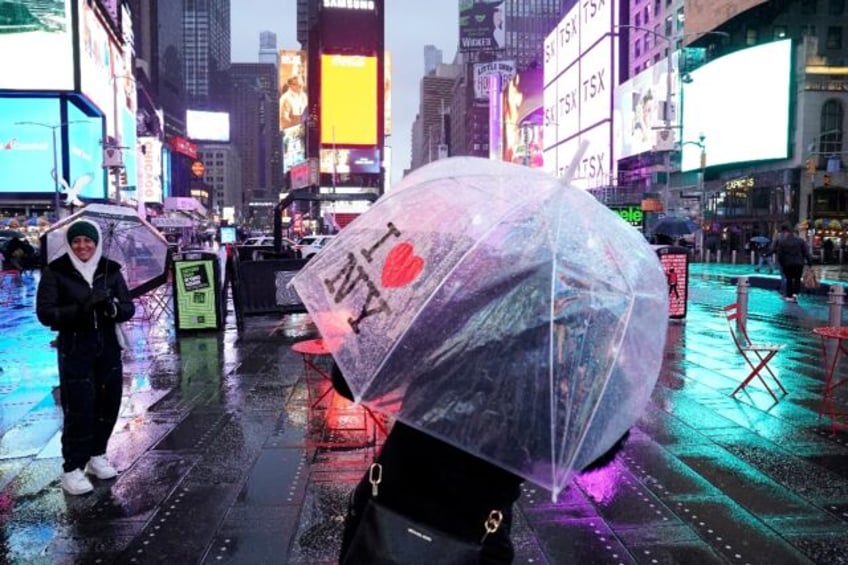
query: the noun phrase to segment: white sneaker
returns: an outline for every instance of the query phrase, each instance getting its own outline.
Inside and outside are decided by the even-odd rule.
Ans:
[[[61,477],[61,486],[68,494],[75,495],[80,495],[92,492],[93,490],[93,486],[81,469],[76,469],[69,472],[64,472]]]
[[[118,473],[114,467],[108,460],[105,455],[91,457],[86,467],[85,472],[88,474],[93,475],[102,480],[109,479],[116,477]]]

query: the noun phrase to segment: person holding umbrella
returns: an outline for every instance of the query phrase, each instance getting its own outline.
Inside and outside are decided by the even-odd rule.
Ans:
[[[785,300],[791,302],[797,302],[796,294],[800,291],[804,265],[812,266],[812,258],[806,241],[799,237],[797,230],[792,231],[787,224],[781,227],[782,236],[775,243],[775,254],[779,265],[787,281],[786,287]]]
[[[80,220],[70,225],[65,233],[69,251],[48,264],[42,274],[37,293],[37,317],[42,324],[59,332],[57,347],[61,402],[64,418],[62,436],[63,472],[60,485],[70,495],[80,495],[93,491],[93,486],[86,474],[92,475],[102,480],[114,478],[118,473],[105,456],[107,444],[117,419],[122,393],[122,372],[120,324],[134,316],[135,307],[118,263],[102,256],[103,250],[101,232],[96,223]]]

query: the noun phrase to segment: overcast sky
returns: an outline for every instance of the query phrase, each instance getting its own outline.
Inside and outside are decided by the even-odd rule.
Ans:
[[[392,108],[393,130],[387,142],[392,148],[392,182],[401,178],[403,170],[410,165],[411,126],[418,109],[420,81],[424,72],[423,47],[429,43],[442,50],[444,63],[452,62],[456,51],[458,32],[458,0],[386,0],[386,20],[385,25],[386,45],[392,56]],[[296,0],[231,0],[232,62],[256,62],[258,58],[260,32],[268,30],[277,33],[278,48],[299,48],[296,38]]]

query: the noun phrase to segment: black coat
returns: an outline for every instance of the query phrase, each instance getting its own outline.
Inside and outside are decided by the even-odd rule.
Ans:
[[[135,307],[118,263],[105,258],[100,258],[93,280],[94,289],[104,288],[109,290],[116,308],[116,314],[114,318],[107,316],[102,308],[87,311],[84,306],[94,292],[87,282],[75,268],[66,254],[53,261],[42,272],[37,295],[37,317],[42,324],[60,332],[60,341],[65,333],[96,331],[115,333],[115,324],[127,321],[132,318],[135,312]]]

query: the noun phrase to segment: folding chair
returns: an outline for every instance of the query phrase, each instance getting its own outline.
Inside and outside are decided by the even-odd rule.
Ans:
[[[725,314],[731,336],[737,349],[752,370],[748,375],[729,396],[733,396],[745,387],[756,377],[763,385],[776,403],[778,399],[761,375],[762,369],[766,370],[785,396],[787,392],[780,381],[768,365],[771,359],[783,348],[783,344],[775,344],[755,343],[750,340],[743,321],[739,313],[737,302],[724,307]]]

